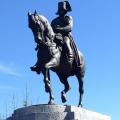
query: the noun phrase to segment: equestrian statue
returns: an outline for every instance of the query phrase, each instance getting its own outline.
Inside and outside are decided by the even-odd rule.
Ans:
[[[67,80],[69,76],[76,76],[78,80],[79,86],[79,102],[78,106],[82,106],[82,99],[84,91],[83,84],[83,80],[85,72],[85,65],[84,58],[81,52],[79,51],[78,50],[71,34],[73,23],[72,17],[67,15],[68,12],[72,11],[70,3],[67,1],[63,1],[58,3],[58,10],[56,14],[58,17],[53,20],[50,25],[47,19],[43,16],[38,14],[36,10],[34,13],[32,13],[28,12],[28,25],[30,29],[31,29],[33,33],[36,46],[35,50],[37,51],[37,61],[35,65],[31,67],[31,70],[36,72],[38,74],[42,73],[44,77],[45,89],[46,92],[49,93],[49,100],[48,104],[54,104],[54,97],[52,91],[50,80],[50,70],[51,70],[57,74],[61,82],[64,86],[64,90],[61,93],[61,98],[63,103],[67,101],[66,94],[71,88]]]

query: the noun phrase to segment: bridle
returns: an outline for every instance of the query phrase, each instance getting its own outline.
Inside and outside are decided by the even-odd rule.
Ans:
[[[46,42],[44,35],[45,31],[45,27],[43,23],[37,14],[33,14],[29,17],[31,17],[32,23],[33,21],[35,26],[32,28],[32,27],[30,28],[34,31],[32,32],[39,33],[41,37],[41,38],[40,40],[37,36],[37,39],[39,39],[39,43],[37,43],[38,45],[41,44],[45,46],[50,47],[50,43],[49,45],[48,42]],[[33,28],[36,29],[38,30],[33,30]],[[36,35],[38,34],[33,34]],[[37,20],[37,18],[38,18],[38,19]]]

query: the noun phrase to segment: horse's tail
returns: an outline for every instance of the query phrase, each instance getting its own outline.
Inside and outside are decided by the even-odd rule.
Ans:
[[[76,71],[76,72],[80,72],[81,76],[84,77],[86,67],[85,69],[85,60],[83,54],[79,51],[78,50],[78,55],[79,59],[78,60],[80,61],[76,61],[80,63],[80,65],[76,64],[76,69],[75,67]]]

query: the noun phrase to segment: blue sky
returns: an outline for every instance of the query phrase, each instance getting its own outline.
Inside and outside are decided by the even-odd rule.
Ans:
[[[74,0],[69,0],[71,4],[73,10],[70,14],[74,20],[73,35],[78,48],[82,51],[85,57],[86,64],[86,68],[85,83],[84,108],[101,113],[110,115],[112,118],[112,120],[119,120],[120,96],[120,52],[120,1],[118,0],[80,0],[72,1]],[[29,67],[35,64],[36,58],[36,52],[34,51],[35,45],[32,33],[28,27],[27,15],[28,9],[32,12],[36,9],[39,13],[44,15],[50,22],[55,17],[56,17],[55,13],[57,10],[57,4],[58,0],[43,0],[45,1],[35,0],[31,1],[25,0],[1,0],[0,3],[0,67],[0,113],[2,117],[7,114],[8,115],[12,113],[14,104],[17,108],[22,107],[23,102],[25,98],[25,87],[27,82],[29,99],[29,104],[40,104],[48,102],[48,94],[45,93],[44,89],[44,85],[42,75],[37,75],[31,72]],[[69,78],[69,82],[72,88],[70,92],[67,94],[68,98],[68,102],[65,104],[72,105],[78,105],[78,86],[77,81],[75,77]],[[63,89],[63,86],[58,79],[55,73],[51,72],[52,76],[52,84],[53,90],[55,97],[55,102],[58,104],[62,104],[60,98],[60,93]]]

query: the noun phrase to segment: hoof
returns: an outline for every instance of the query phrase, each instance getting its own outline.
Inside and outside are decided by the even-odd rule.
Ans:
[[[83,106],[83,104],[80,104],[77,106],[82,108]]]
[[[66,96],[62,91],[61,95],[62,103],[65,103],[67,100]]]
[[[48,105],[54,105],[56,104],[52,101],[50,101],[49,100]]]

